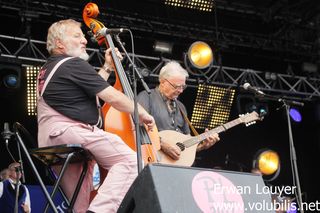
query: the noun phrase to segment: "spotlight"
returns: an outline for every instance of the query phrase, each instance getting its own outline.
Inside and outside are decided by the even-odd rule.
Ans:
[[[267,115],[268,113],[268,104],[259,100],[257,100],[254,96],[246,94],[240,94],[238,95],[237,96],[237,100],[236,105],[237,103],[237,109],[240,115],[241,114],[250,113],[254,111],[258,113],[260,115]]]
[[[300,122],[302,121],[302,117],[300,112],[296,109],[295,108],[291,108],[289,112],[291,118],[296,122]]]
[[[18,90],[20,88],[21,74],[21,66],[19,62],[14,60],[10,60],[5,58],[0,58],[0,92],[1,96],[7,96],[11,93]]]
[[[17,88],[19,86],[19,82],[18,75],[16,74],[9,74],[5,76],[4,75],[3,81],[4,85],[8,88]]]
[[[151,71],[147,68],[137,68],[140,73],[143,77],[148,77],[150,75]]]
[[[274,81],[277,80],[278,77],[276,73],[266,72],[265,74],[265,78],[266,80],[270,80]]]
[[[273,175],[271,179],[267,180],[268,181],[274,180],[279,175],[280,171],[280,160],[279,155],[275,151],[268,149],[261,149],[256,153],[254,158],[253,161],[253,169],[255,169],[259,171],[262,175],[264,175],[268,176]]]
[[[248,112],[252,112],[254,111],[258,113],[259,114],[261,114],[266,115],[268,112],[268,108],[267,104],[261,103],[251,102],[253,103],[247,103],[245,106],[245,111]]]
[[[302,64],[302,71],[308,73],[316,73],[318,69],[318,68],[317,64],[313,63],[305,62]]]
[[[195,41],[190,47],[187,55],[189,60],[194,67],[200,69],[204,69],[210,66],[213,60],[213,55],[212,51],[210,47],[207,43],[200,41]]]

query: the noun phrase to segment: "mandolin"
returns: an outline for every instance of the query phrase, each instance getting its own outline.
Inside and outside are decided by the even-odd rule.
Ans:
[[[263,116],[255,112],[251,112],[244,115],[239,115],[239,118],[233,120],[201,134],[196,136],[192,136],[183,134],[173,130],[165,130],[158,132],[162,142],[163,141],[168,143],[172,146],[176,145],[180,148],[181,152],[179,160],[174,160],[170,157],[160,150],[158,154],[159,156],[159,163],[175,165],[184,166],[191,166],[195,159],[196,154],[197,146],[200,142],[204,140],[214,133],[220,133],[225,131],[231,128],[243,123],[247,126],[254,124],[257,121],[263,119]]]

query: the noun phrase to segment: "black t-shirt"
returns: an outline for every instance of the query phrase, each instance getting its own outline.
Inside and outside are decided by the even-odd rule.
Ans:
[[[65,61],[57,70],[49,82],[43,95],[43,97],[47,104],[57,111],[66,116],[79,121],[93,125],[97,123],[99,114],[96,103],[96,94],[111,85],[103,79],[89,63],[77,57]],[[41,70],[44,74],[45,80],[53,68],[58,62],[68,56],[60,55],[52,56],[48,59],[46,64],[42,68]]]

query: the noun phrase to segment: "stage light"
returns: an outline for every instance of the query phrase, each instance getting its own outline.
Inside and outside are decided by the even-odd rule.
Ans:
[[[205,129],[206,128],[210,128],[210,129],[225,123],[229,120],[230,111],[234,97],[235,90],[231,89],[227,89],[209,85],[205,85],[199,84],[197,94],[191,119],[191,122],[195,128]]]
[[[254,111],[258,113],[258,114],[265,115],[268,113],[268,108],[267,104],[261,103],[253,102],[251,103],[247,103],[245,106],[245,111],[250,113]]]
[[[314,63],[304,62],[302,65],[302,71],[308,73],[317,73],[318,69],[318,65]]]
[[[278,77],[279,76],[275,73],[267,72],[265,74],[265,79],[268,80],[276,81]]]
[[[237,109],[239,113],[239,114],[243,114],[250,113],[254,111],[258,113],[260,115],[266,115],[268,112],[268,104],[259,100],[256,99],[253,95],[245,94],[240,94],[238,95],[237,96]]]
[[[274,151],[270,149],[260,149],[255,155],[253,161],[253,169],[255,169],[259,171],[262,175],[269,176],[269,178],[272,174],[272,177],[271,178],[267,180],[264,178],[266,181],[270,181],[275,179],[279,175],[280,171],[280,158],[277,152]]]
[[[290,117],[296,122],[301,122],[302,120],[302,116],[300,112],[296,109],[295,108],[291,108],[289,112]]]
[[[17,74],[9,74],[5,76],[4,75],[3,81],[4,85],[8,88],[17,88],[19,85],[19,78]]]
[[[1,86],[10,89],[19,89],[20,87],[21,73],[21,67],[18,65],[0,65],[0,74],[2,81]]]
[[[165,4],[170,6],[179,7],[185,8],[198,10],[206,12],[211,12],[214,6],[214,1],[210,0],[187,0],[189,1],[183,0],[165,0]]]
[[[21,79],[21,66],[20,61],[3,58],[0,57],[0,95],[3,97],[7,97],[14,93],[20,89]]]
[[[170,54],[172,53],[173,45],[173,43],[161,41],[155,41],[155,42],[153,46],[154,51],[156,52]]]
[[[27,82],[27,112],[29,116],[33,116],[36,115],[36,107],[37,99],[36,86],[37,76],[39,71],[41,67],[37,66],[29,66],[26,68]]]
[[[213,55],[212,51],[210,47],[207,43],[200,41],[196,41],[190,46],[187,55],[189,60],[193,67],[200,69],[204,69],[208,67],[212,64],[213,60]]]

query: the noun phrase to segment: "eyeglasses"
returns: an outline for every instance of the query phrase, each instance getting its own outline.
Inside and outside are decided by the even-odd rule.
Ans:
[[[166,80],[175,90],[182,89],[180,90],[185,90],[187,87],[187,85],[176,85],[172,84],[169,80],[165,79],[163,80]]]

